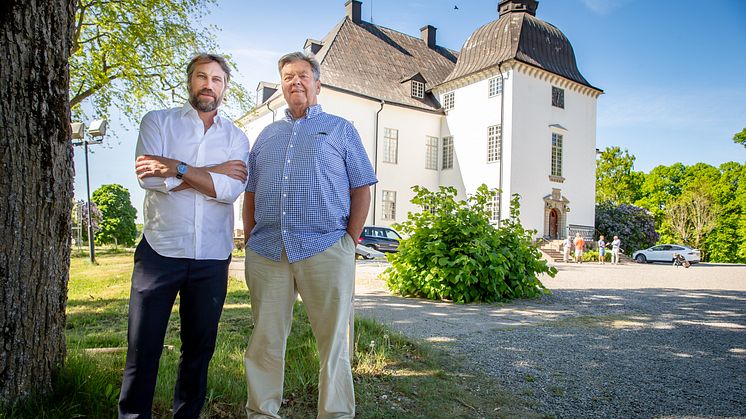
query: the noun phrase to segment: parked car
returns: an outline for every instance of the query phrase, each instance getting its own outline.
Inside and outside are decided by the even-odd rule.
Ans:
[[[636,262],[641,263],[663,262],[670,263],[674,262],[674,253],[680,254],[690,263],[696,263],[700,262],[701,254],[700,250],[683,245],[667,244],[657,245],[643,250],[639,250],[633,253],[633,258]]]
[[[372,226],[365,226],[358,240],[358,243],[376,250],[380,252],[396,252],[398,249],[399,241],[401,240],[401,236],[394,230],[388,227]]]

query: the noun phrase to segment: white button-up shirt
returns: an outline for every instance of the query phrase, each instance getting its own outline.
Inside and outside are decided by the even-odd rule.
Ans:
[[[153,249],[162,256],[178,258],[223,260],[228,258],[233,248],[233,203],[244,190],[246,184],[227,176],[210,172],[216,194],[215,199],[190,188],[175,192],[170,192],[182,183],[180,179],[155,177],[138,179],[140,186],[146,190],[144,202],[144,235]],[[213,125],[205,132],[203,123],[194,108],[187,102],[183,107],[148,112],[142,120],[136,150],[136,156],[147,155],[160,156],[182,161],[193,167],[209,167],[231,160],[240,160],[247,164],[249,149],[247,136],[229,120],[216,115]]]

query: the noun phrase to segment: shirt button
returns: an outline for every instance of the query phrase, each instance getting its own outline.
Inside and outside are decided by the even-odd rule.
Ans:
[[[292,161],[289,159],[288,158],[287,163],[290,163]]]
[[[287,194],[283,194],[283,197],[287,197]]]
[[[283,230],[283,233],[286,234],[287,234],[287,230]]]
[[[293,135],[297,135],[297,133],[295,132],[293,132]]]
[[[284,211],[283,210],[282,215],[286,215],[286,212]]]
[[[293,148],[295,146],[292,144],[290,144],[290,148]]]
[[[284,179],[288,179],[288,177],[286,176],[284,176]]]

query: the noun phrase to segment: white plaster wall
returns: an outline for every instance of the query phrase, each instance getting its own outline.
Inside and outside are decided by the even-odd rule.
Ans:
[[[510,112],[511,138],[510,192],[521,194],[521,220],[524,227],[538,230],[537,236],[544,236],[544,196],[551,194],[553,188],[558,188],[569,201],[570,211],[567,215],[567,224],[594,226],[596,99],[565,87],[565,109],[551,106],[551,83],[513,70]],[[565,179],[563,183],[550,181],[551,163],[551,137],[553,131],[563,135],[563,156],[562,175]],[[560,125],[567,130],[549,127],[550,125]]]
[[[454,139],[454,168],[441,171],[441,183],[445,185],[456,186],[461,194],[474,192],[482,183],[491,188],[498,188],[500,177],[500,162],[487,163],[487,150],[488,130],[489,126],[501,124],[501,96],[488,97],[488,78],[469,85],[454,90],[454,108],[447,112],[446,121],[440,137],[452,135]]]

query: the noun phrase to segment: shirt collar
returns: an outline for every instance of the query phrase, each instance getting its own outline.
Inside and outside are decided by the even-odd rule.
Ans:
[[[310,119],[315,117],[319,115],[323,112],[320,104],[316,104],[311,106],[306,109],[306,115],[302,118],[298,119]],[[286,120],[290,121],[294,120],[289,108],[285,109]]]
[[[189,101],[186,101],[179,111],[180,115],[183,116],[191,115],[195,118],[199,118],[197,111],[191,104]],[[214,118],[214,122],[219,126],[222,126],[223,117],[220,116],[220,111],[219,109]]]

